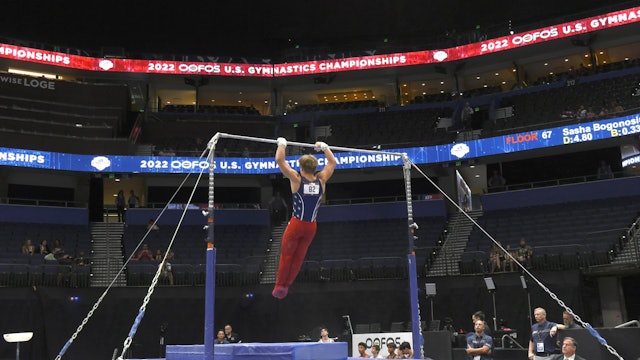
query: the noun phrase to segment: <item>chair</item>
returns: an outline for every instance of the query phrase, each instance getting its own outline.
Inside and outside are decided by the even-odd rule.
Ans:
[[[355,333],[359,334],[366,333],[370,333],[370,324],[366,323],[368,324],[356,324],[354,329]]]

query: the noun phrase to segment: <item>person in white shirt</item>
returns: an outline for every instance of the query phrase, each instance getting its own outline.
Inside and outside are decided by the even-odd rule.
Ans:
[[[329,333],[327,328],[324,327],[322,328],[320,333],[321,337],[318,342],[325,343],[335,342],[334,341],[334,339],[330,338],[329,337]]]
[[[577,343],[575,339],[571,337],[564,337],[562,344],[562,349],[561,347],[562,354],[557,355],[551,360],[586,360],[580,356],[575,353],[577,349]]]

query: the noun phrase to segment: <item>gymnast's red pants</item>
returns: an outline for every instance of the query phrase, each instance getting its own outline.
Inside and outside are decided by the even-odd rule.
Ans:
[[[285,296],[289,286],[293,283],[299,272],[309,247],[315,235],[317,227],[317,222],[312,222],[302,221],[296,218],[292,217],[287,226],[282,238],[281,251],[278,270],[276,278],[276,289],[280,289],[285,293],[280,295]]]

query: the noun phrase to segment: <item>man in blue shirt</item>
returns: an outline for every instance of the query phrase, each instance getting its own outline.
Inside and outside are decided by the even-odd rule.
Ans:
[[[528,355],[529,360],[546,360],[558,352],[555,337],[558,329],[557,324],[546,320],[546,310],[541,307],[534,309],[534,316],[537,323],[532,325],[532,336],[529,344]]]
[[[477,319],[474,323],[474,333],[469,333],[466,337],[467,347],[466,352],[470,360],[493,360],[491,355],[493,346],[493,342],[492,338],[484,333],[485,323],[483,320]]]

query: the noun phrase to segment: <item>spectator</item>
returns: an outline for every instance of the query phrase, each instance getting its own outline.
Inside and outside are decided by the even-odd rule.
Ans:
[[[518,261],[522,264],[527,268],[531,268],[532,261],[533,251],[532,247],[527,244],[525,238],[520,238],[519,246],[516,252]]]
[[[601,160],[599,164],[599,166],[597,170],[597,179],[600,180],[607,179],[611,179],[615,176],[614,175],[612,171],[611,168],[607,162],[603,160]]]
[[[84,266],[89,265],[89,259],[86,258],[85,255],[84,251],[79,251],[78,255],[75,259],[75,264],[79,266]]]
[[[562,316],[563,318],[563,323],[557,325],[557,328],[562,330],[571,329],[578,329],[582,328],[581,326],[576,323],[575,324],[574,318],[568,311],[564,311]]]
[[[318,342],[324,343],[333,342],[334,342],[334,339],[330,338],[329,335],[328,329],[326,327],[322,327],[321,330],[320,334],[321,336]]]
[[[380,359],[378,358],[383,358],[381,354],[380,353],[380,346],[377,344],[373,344],[371,347],[371,351],[372,355],[371,358]]]
[[[135,259],[140,260],[153,260],[154,256],[152,252],[149,248],[147,244],[143,244],[141,249],[137,255]]]
[[[499,245],[501,244],[499,242],[493,244],[491,249],[489,261],[490,263],[490,272],[492,273],[503,270],[503,264],[505,257],[504,253]]]
[[[485,322],[481,320],[477,320],[474,324],[474,333],[469,334],[466,338],[467,347],[466,352],[469,356],[469,360],[492,360],[491,354],[493,347],[493,342],[492,337],[484,333],[484,329],[486,326]]]
[[[470,106],[469,102],[466,102],[462,110],[461,115],[461,126],[463,130],[473,129],[472,123],[473,121],[474,109]]]
[[[286,220],[287,215],[287,211],[288,205],[282,197],[280,192],[275,192],[274,196],[269,203],[269,207],[271,215],[272,225],[278,225],[282,224],[282,222]]]
[[[224,330],[226,338],[229,342],[230,343],[241,343],[241,340],[238,334],[234,332],[232,327],[230,324],[226,324]]]
[[[217,333],[215,344],[229,344],[229,342],[225,336],[225,333],[221,328]]]
[[[159,226],[157,224],[154,219],[150,219],[147,224],[146,229],[147,227],[147,230],[157,231],[160,230]]]
[[[125,215],[126,207],[125,198],[123,190],[119,190],[119,191],[116,196],[115,202],[118,219],[118,222],[125,222]]]
[[[366,352],[366,343],[362,342],[361,342],[359,343],[358,344],[358,350],[359,356],[357,357],[364,358],[370,358],[370,357]]]
[[[48,241],[45,239],[43,239],[39,247],[39,252],[44,256],[45,256],[51,252],[49,247],[48,245]]]
[[[507,271],[516,271],[516,267],[515,263],[513,259],[517,257],[517,253],[512,250],[510,245],[507,245],[505,251],[506,249],[507,254],[505,254],[504,270]]]
[[[61,241],[62,240],[57,239],[55,240],[54,241],[53,254],[57,256],[65,254],[65,252],[64,247]]]
[[[388,356],[385,358],[390,359],[396,359],[400,358],[400,355],[396,353],[396,345],[394,341],[388,341],[387,344]]]
[[[492,332],[490,327],[486,325],[485,317],[485,313],[484,312],[479,310],[479,311],[474,312],[472,315],[472,322],[474,325],[474,332],[475,330],[475,323],[479,320],[483,321],[485,324],[483,331],[486,335],[492,336]],[[473,335],[473,330],[466,335],[468,336]]]
[[[398,348],[399,352],[399,358],[413,358],[413,351],[409,342],[405,341],[406,342],[402,342]]]
[[[577,343],[575,339],[571,337],[564,337],[561,348],[562,354],[556,355],[552,360],[585,360],[584,358],[576,354],[577,347]]]
[[[134,190],[130,190],[130,194],[128,200],[128,208],[135,208],[139,207],[139,200],[138,196],[135,195]]]
[[[250,156],[250,152],[248,148],[249,147],[244,147],[242,154],[242,157],[245,158],[249,158]]]
[[[498,170],[493,170],[492,176],[488,179],[487,186],[488,184],[489,191],[499,191],[504,190],[504,186],[506,185],[506,179],[502,176]]]
[[[172,266],[170,262],[169,261],[169,257],[167,257],[167,259],[162,267],[161,274],[161,279],[166,280],[168,281],[169,285],[174,285],[174,277],[172,271]]]
[[[33,244],[31,239],[27,238],[23,244],[21,250],[22,254],[24,254],[33,255],[35,252],[35,247]]]

